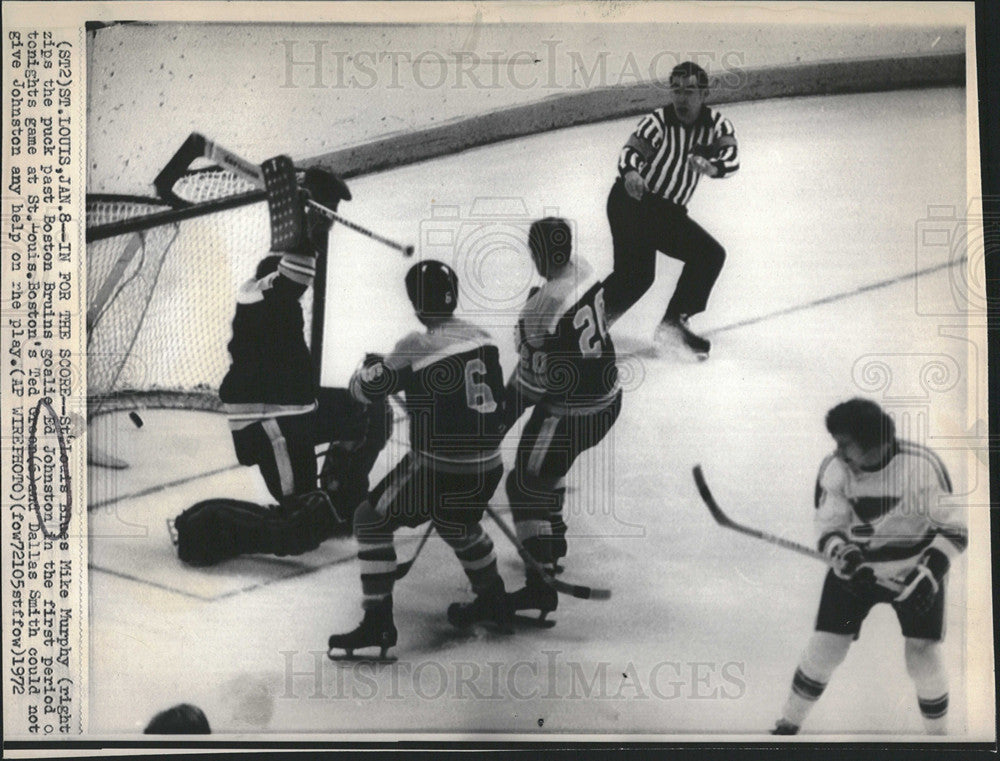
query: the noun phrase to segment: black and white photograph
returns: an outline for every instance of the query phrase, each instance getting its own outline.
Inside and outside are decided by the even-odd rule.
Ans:
[[[114,740],[208,735],[261,740],[499,742],[995,742],[987,360],[987,250],[997,242],[980,183],[975,11],[973,3],[262,3],[81,3],[74,106],[80,237],[75,409],[24,390],[29,450],[46,413],[66,427],[79,497],[70,526],[84,603],[73,616],[83,706],[72,732]],[[24,505],[33,506],[43,483],[25,465]]]

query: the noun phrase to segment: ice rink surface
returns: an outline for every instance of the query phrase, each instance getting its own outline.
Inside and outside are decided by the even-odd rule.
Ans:
[[[452,552],[436,536],[394,594],[399,663],[381,666],[333,664],[323,655],[328,634],[352,628],[360,618],[358,569],[351,540],[329,542],[312,556],[293,559],[244,559],[207,571],[183,567],[169,543],[165,521],[195,501],[214,496],[262,498],[262,486],[235,462],[224,419],[204,413],[147,412],[143,429],[109,417],[104,437],[129,455],[131,470],[106,476],[91,471],[91,730],[96,733],[136,732],[158,710],[181,700],[202,706],[216,732],[523,734],[753,734],[767,732],[779,714],[801,649],[811,631],[824,568],[812,560],[722,529],[713,522],[693,486],[690,467],[700,462],[720,504],[737,520],[812,545],[812,500],[817,467],[833,445],[822,424],[826,409],[853,395],[872,395],[896,413],[900,434],[935,447],[949,467],[957,496],[971,490],[986,468],[950,440],[974,427],[977,405],[967,390],[969,374],[985,372],[984,359],[969,351],[953,284],[967,278],[966,265],[949,247],[926,249],[917,233],[932,204],[965,212],[965,91],[945,89],[765,101],[724,107],[740,139],[741,171],[725,181],[702,180],[689,212],[727,248],[728,260],[706,312],[691,323],[714,341],[709,361],[651,357],[647,345],[679,271],[679,263],[659,256],[657,282],[644,299],[613,328],[627,389],[622,416],[605,443],[581,457],[568,479],[566,580],[613,588],[607,603],[561,597],[554,629],[458,633],[444,619],[448,603],[472,597]],[[453,264],[463,284],[461,311],[496,332],[508,373],[512,365],[512,327],[532,277],[523,237],[528,221],[554,210],[573,221],[579,253],[605,274],[611,267],[611,243],[604,208],[619,149],[637,120],[629,119],[539,135],[351,181],[350,218]],[[385,350],[415,324],[401,282],[409,262],[348,231],[337,231],[331,249],[324,380],[341,385],[365,350]],[[806,724],[809,734],[921,734],[922,726],[895,616],[879,605]],[[967,619],[964,562],[950,575],[944,652],[951,678],[951,730],[965,732]],[[487,520],[508,588],[521,586],[521,563],[501,532]],[[404,451],[405,434],[399,426],[372,482]],[[397,544],[401,561],[413,551],[409,538]],[[501,198],[500,217],[478,213]],[[493,505],[508,514],[502,488]],[[517,432],[505,441],[509,465]]]

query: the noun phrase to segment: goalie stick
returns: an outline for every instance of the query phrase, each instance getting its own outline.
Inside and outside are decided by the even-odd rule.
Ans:
[[[700,465],[696,465],[693,469],[693,477],[700,495],[712,516],[719,525],[747,535],[821,561],[829,566],[829,559],[822,553],[809,547],[764,531],[743,525],[734,521],[723,512],[710,491]],[[876,583],[885,589],[897,593],[902,591],[903,586],[890,580],[875,577]]]
[[[258,167],[196,132],[191,134],[167,165],[153,182],[160,197],[179,208],[191,205],[174,191],[174,184],[184,176],[192,162],[199,158],[207,159],[247,179],[259,187],[265,187],[267,178],[262,170],[266,164]],[[414,247],[401,244],[341,216],[332,210],[310,199],[307,204],[328,219],[339,223],[388,247],[401,252],[408,257],[414,255]],[[269,190],[269,205],[271,199]]]
[[[191,205],[175,194],[173,186],[187,171],[192,162],[200,158],[211,160],[234,173],[265,189],[271,221],[271,249],[275,251],[294,249],[300,242],[304,225],[304,210],[300,201],[294,165],[288,156],[277,156],[257,166],[197,133],[191,133],[154,181],[154,185],[161,197],[173,205],[181,207]]]
[[[485,510],[501,530],[513,544],[526,565],[541,576],[546,583],[557,591],[581,599],[606,600],[611,598],[611,589],[571,584],[556,578],[528,552],[508,524],[496,512],[491,506],[487,505]]]

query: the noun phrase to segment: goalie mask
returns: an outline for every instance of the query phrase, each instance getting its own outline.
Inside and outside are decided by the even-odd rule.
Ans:
[[[458,293],[458,279],[454,271],[445,263],[435,260],[424,260],[412,266],[405,277],[407,293],[419,319],[424,323],[428,319],[442,319],[452,314],[457,307]]]
[[[569,225],[564,219],[553,217],[547,217],[533,222],[529,230],[528,239],[531,256],[537,270],[541,276],[547,278],[570,261],[572,245],[572,239]]]

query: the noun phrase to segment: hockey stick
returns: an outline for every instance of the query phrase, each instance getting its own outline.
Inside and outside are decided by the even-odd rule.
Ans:
[[[249,192],[191,205],[181,208],[169,209],[86,228],[86,242],[89,243],[167,225],[240,207],[248,204],[266,200],[267,192],[260,190]],[[162,201],[150,199],[150,203],[163,203]]]
[[[399,580],[403,578],[408,574],[430,536],[433,530],[433,523],[429,522],[427,528],[420,541],[412,557],[407,561],[397,564],[395,579]]]
[[[175,155],[153,182],[161,198],[176,206],[184,206],[189,204],[172,190],[174,185],[186,172],[191,162],[198,158],[202,158],[214,161],[224,168],[249,180],[259,187],[263,187],[266,179],[261,169],[198,133],[192,133]],[[328,219],[339,223],[388,247],[401,252],[408,257],[413,255],[414,247],[401,244],[347,219],[319,203],[310,199],[307,203]]]
[[[700,464],[693,467],[693,476],[700,495],[716,522],[724,527],[821,561],[829,567],[829,560],[826,555],[805,545],[756,529],[735,522],[724,513],[712,495],[705,479]],[[902,586],[891,581],[875,577],[876,583],[884,589],[898,593],[902,590]]]
[[[532,570],[539,574],[546,583],[557,591],[581,599],[606,600],[611,598],[611,590],[607,589],[573,584],[568,583],[556,578],[527,551],[514,532],[506,522],[491,506],[487,505],[485,510],[501,530],[514,545],[525,564]]]
[[[86,329],[89,337],[100,316],[107,305],[112,293],[118,286],[128,266],[144,243],[141,235],[134,235],[127,243],[123,251],[114,264],[110,273],[101,286],[88,309],[86,319]]]
[[[328,219],[339,223],[344,226],[388,247],[398,251],[409,257],[413,256],[415,249],[413,245],[404,245],[376,233],[362,226],[343,217],[317,202],[310,199],[307,203]]]

